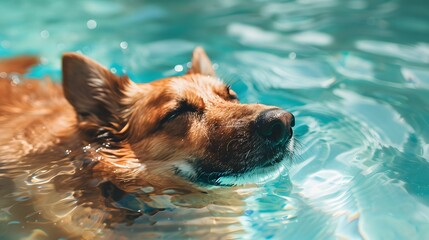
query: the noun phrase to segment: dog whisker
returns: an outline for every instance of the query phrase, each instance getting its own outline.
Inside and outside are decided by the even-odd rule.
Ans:
[[[248,150],[248,151],[245,156],[244,159],[248,159],[249,153],[250,155],[251,150]]]

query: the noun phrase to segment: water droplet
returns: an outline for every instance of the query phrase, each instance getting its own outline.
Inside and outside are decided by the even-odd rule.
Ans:
[[[89,144],[87,145],[82,148],[83,152],[86,152],[91,149],[91,145]]]
[[[13,73],[11,74],[9,74],[9,78],[11,79],[12,84],[17,85],[20,83],[21,83],[21,78],[19,74]]]
[[[183,70],[183,66],[179,64],[180,65],[176,65],[174,68],[175,71],[178,72],[182,72]]]
[[[115,68],[111,68],[110,71],[114,74],[118,73],[117,72],[117,69]]]
[[[296,55],[297,56],[295,52],[291,52],[290,54],[289,52],[289,57],[288,55],[289,59],[293,60],[296,59]]]
[[[89,20],[88,20],[86,24],[87,24],[87,28],[91,30],[95,29],[97,26],[97,22],[95,20],[91,19]]]
[[[12,221],[8,222],[8,225],[15,225],[20,224],[20,221]]]
[[[66,151],[65,149],[65,154],[68,155],[73,151],[68,149]]]
[[[120,47],[124,50],[128,48],[128,43],[126,41],[122,41],[120,44]]]
[[[43,39],[45,39],[49,38],[50,34],[49,31],[45,30],[43,30],[43,32],[42,30],[40,34]]]

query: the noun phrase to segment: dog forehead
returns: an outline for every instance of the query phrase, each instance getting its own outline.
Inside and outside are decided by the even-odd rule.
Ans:
[[[209,99],[218,95],[217,93],[220,92],[226,88],[226,85],[222,81],[217,78],[208,76],[196,75],[187,75],[185,76],[172,78],[169,83],[169,87],[172,94],[176,94],[184,96],[191,94],[196,94],[201,97]]]

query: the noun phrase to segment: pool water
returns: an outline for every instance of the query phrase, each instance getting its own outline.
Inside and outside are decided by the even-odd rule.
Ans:
[[[31,53],[41,56],[43,64],[33,69],[27,76],[38,78],[47,76],[60,81],[60,55],[66,51],[79,51],[95,59],[115,72],[129,74],[134,81],[142,83],[168,76],[184,74],[192,49],[199,44],[204,47],[217,67],[218,75],[232,85],[242,102],[276,105],[292,112],[296,117],[295,134],[301,144],[291,167],[276,180],[255,187],[238,190],[246,192],[245,202],[236,206],[216,204],[203,208],[183,208],[178,212],[168,210],[135,219],[132,224],[120,224],[110,231],[128,238],[138,237],[179,239],[186,238],[312,239],[429,239],[429,12],[429,2],[421,0],[318,0],[272,1],[257,0],[181,1],[75,1],[71,2],[57,1],[3,0],[0,4],[0,57]],[[18,239],[32,233],[43,237],[49,223],[30,225],[29,221],[38,221],[37,212],[28,212],[21,217],[14,214],[13,208],[29,206],[33,190],[49,183],[50,177],[38,182],[30,177],[38,174],[30,171],[14,179],[16,188],[8,191],[11,180],[0,166],[0,191],[4,194],[0,200],[0,239]],[[60,193],[47,189],[51,197],[43,204],[59,207],[63,217],[71,212],[65,210],[78,204],[71,193]],[[117,203],[117,207],[125,207],[138,212],[142,203],[132,204],[137,199],[130,197],[128,203]],[[67,170],[45,171],[44,173],[60,175]],[[100,228],[98,237],[107,237]]]

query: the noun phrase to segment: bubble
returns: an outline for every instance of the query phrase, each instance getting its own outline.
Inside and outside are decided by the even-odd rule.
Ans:
[[[50,34],[49,31],[45,30],[43,30],[43,32],[42,30],[40,34],[43,39],[45,39],[49,38]]]
[[[128,43],[126,41],[122,41],[120,44],[120,47],[124,50],[128,48]]]
[[[95,20],[91,19],[89,20],[88,20],[86,24],[88,29],[92,30],[96,28],[97,26],[97,22]]]
[[[293,60],[296,59],[296,53],[294,52],[289,53],[289,57],[288,55],[289,59]]]
[[[183,66],[179,64],[180,65],[176,65],[174,68],[175,71],[178,72],[182,72],[183,70]]]

